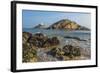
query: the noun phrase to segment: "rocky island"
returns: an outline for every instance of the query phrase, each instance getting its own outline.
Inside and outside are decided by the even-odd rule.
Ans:
[[[34,27],[34,28],[47,29],[56,29],[69,30],[90,30],[90,29],[80,25],[74,21],[72,21],[68,19],[64,19],[60,20],[54,23],[49,26],[47,26],[44,24],[40,24]]]

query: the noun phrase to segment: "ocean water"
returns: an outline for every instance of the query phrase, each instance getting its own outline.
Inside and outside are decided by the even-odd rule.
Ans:
[[[85,30],[81,31],[83,30],[78,31],[76,30],[77,31],[72,31],[62,30],[58,30],[54,29],[56,30],[50,29],[51,30],[41,29],[33,29],[25,28],[24,27],[23,32],[29,32],[33,34],[38,33],[39,32],[44,34],[50,37],[51,36],[59,36],[64,37],[68,36],[71,37],[75,37],[79,38],[83,40],[90,40],[91,34],[91,32],[89,31],[83,31]]]

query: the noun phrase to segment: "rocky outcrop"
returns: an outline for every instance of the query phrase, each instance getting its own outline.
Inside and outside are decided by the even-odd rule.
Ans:
[[[26,43],[29,39],[30,37],[31,39],[32,35],[32,34],[28,32],[23,32],[22,35],[23,38],[22,39],[23,41],[21,42]]]
[[[53,38],[48,38],[44,43],[44,47],[46,47],[55,46],[60,44],[60,42],[57,37],[51,37]]]
[[[57,58],[59,60],[65,60],[67,57],[67,60],[72,59],[76,57],[80,57],[81,55],[81,50],[82,48],[81,47],[77,47],[70,45],[66,45],[62,48],[56,48],[58,47],[51,49],[51,50],[47,52],[47,54],[52,55],[52,56]]]
[[[35,34],[30,38],[29,43],[36,47],[39,47],[40,48],[44,46],[44,42],[48,39],[48,37],[41,33],[37,33]]]
[[[49,27],[47,28],[50,29],[60,29],[73,30],[90,30],[88,28],[81,26],[75,22],[68,19],[63,19],[53,24]]]
[[[25,32],[23,32],[23,43],[27,42],[31,45],[35,47],[43,48],[53,46],[59,45],[60,42],[59,41],[57,37],[48,38],[47,36],[41,33],[37,33],[33,35],[29,33]]]
[[[47,52],[48,55],[52,55],[52,56],[57,58],[59,60],[63,60],[64,51],[60,48],[56,48],[58,47],[54,48]]]
[[[32,62],[30,61],[35,62],[37,62],[37,53],[36,48],[35,48],[27,43],[24,43],[23,46],[23,52],[22,50],[23,53],[22,58],[23,56],[23,60],[21,61],[26,62]]]
[[[87,53],[87,49],[86,51],[82,48],[78,46],[71,44],[69,44],[67,43],[61,46],[58,45],[62,45],[61,44],[58,38],[57,37],[53,37],[49,38],[48,36],[41,33],[38,33],[32,34],[28,32],[23,32],[23,38],[22,42],[23,41],[22,45],[23,47],[23,52],[22,50],[23,54],[22,57],[23,57],[22,61],[25,62],[37,62],[52,61],[59,61],[74,60],[79,60],[86,59],[90,58],[90,49]],[[88,57],[88,58],[85,57],[89,56]]]
[[[23,32],[23,41],[22,39],[23,43],[22,42],[23,46],[22,44],[23,48],[23,62],[35,62],[39,61],[40,57],[38,56],[37,55],[38,50],[39,48],[43,48],[55,46],[59,44],[59,41],[57,37],[48,38],[47,36],[41,33],[37,33],[33,35],[32,34],[27,32]]]
[[[64,55],[69,57],[72,58],[76,56],[80,56],[81,54],[81,49],[83,48],[79,47],[70,45],[65,45],[62,50],[64,51]]]
[[[23,56],[22,54],[23,60],[21,61],[26,62],[31,62],[31,60],[34,62],[38,61],[37,60],[37,55],[36,48],[32,47],[34,46],[32,45],[27,41],[32,37],[32,34],[27,32],[23,32],[23,38],[22,43],[23,41],[22,45],[23,43],[22,47],[23,45],[23,52],[22,50]]]

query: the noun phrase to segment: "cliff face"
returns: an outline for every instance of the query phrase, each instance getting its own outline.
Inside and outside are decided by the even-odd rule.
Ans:
[[[60,29],[73,30],[90,30],[88,28],[81,26],[75,22],[67,19],[62,19],[64,20],[61,20],[55,23],[48,27],[50,28],[47,29]]]

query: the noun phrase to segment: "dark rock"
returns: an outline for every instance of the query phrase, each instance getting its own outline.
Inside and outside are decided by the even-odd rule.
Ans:
[[[48,38],[44,43],[44,47],[50,47],[52,42],[50,38]]]
[[[55,45],[61,44],[60,43],[57,37],[52,37],[51,39],[52,43],[50,44]]]
[[[22,39],[23,41],[21,42],[25,43],[29,41],[32,36],[32,34],[28,32],[23,32],[22,36],[23,38]]]
[[[48,38],[47,36],[41,33],[37,33],[33,35],[27,32],[23,32],[23,43],[26,43],[26,41],[29,45],[37,47],[42,48],[53,46],[55,46],[59,44],[60,43],[57,37]]]
[[[23,52],[22,50],[23,54],[22,53],[23,58],[22,61],[25,62],[30,62],[30,60],[34,58],[35,59],[37,59],[37,56],[36,49],[26,43],[27,44],[23,44]]]
[[[64,54],[65,56],[69,56],[71,58],[76,56],[80,56],[81,54],[81,47],[76,47],[71,45],[67,45],[63,47],[63,51],[66,52]]]
[[[37,33],[32,36],[37,39],[42,39],[46,37],[44,34],[40,33]]]
[[[36,33],[36,35],[35,33],[29,41],[29,43],[30,43],[37,47],[43,47],[44,43],[48,38],[48,37],[41,33]]]
[[[54,48],[47,52],[48,55],[52,55],[52,56],[57,58],[59,60],[63,60],[63,56],[64,52],[60,49],[62,48]]]
[[[34,47],[29,41],[31,40],[32,36],[32,34],[28,32],[23,32],[23,37],[22,42],[23,40],[23,46],[22,44],[23,48],[22,54],[23,52],[22,57],[23,57],[22,60],[24,62],[30,62],[34,57],[34,61],[33,62],[37,60],[37,57],[36,48],[34,48]]]
[[[44,43],[44,47],[46,47],[55,46],[60,44],[60,42],[57,37],[51,37],[53,38],[48,38]]]

